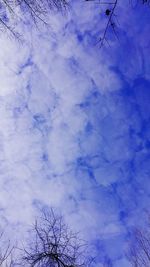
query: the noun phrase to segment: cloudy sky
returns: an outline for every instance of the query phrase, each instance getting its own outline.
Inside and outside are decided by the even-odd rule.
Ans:
[[[63,213],[67,222],[75,231],[79,231],[92,246],[95,254],[101,262],[106,258],[110,259],[115,267],[128,267],[124,254],[127,247],[129,232],[134,225],[142,225],[150,203],[150,187],[149,183],[150,171],[150,66],[149,50],[150,46],[150,26],[149,21],[150,11],[148,7],[140,5],[134,8],[120,0],[117,11],[119,23],[118,28],[118,41],[110,31],[108,38],[110,46],[106,43],[102,49],[97,42],[103,31],[106,23],[105,19],[101,14],[101,7],[96,1],[88,3],[78,0],[73,3],[65,16],[58,14],[51,14],[49,19],[50,27],[37,29],[32,26],[21,24],[16,27],[23,33],[23,41],[15,40],[2,33],[0,37],[0,180],[0,206],[1,226],[7,225],[14,234],[22,237],[25,230],[32,221],[39,208],[46,206],[53,206]]]

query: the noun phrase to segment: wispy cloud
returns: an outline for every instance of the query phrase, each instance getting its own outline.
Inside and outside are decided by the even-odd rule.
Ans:
[[[149,204],[149,131],[148,127],[150,114],[149,105],[149,65],[148,54],[149,40],[144,40],[149,28],[145,17],[138,24],[141,9],[134,11],[130,17],[131,27],[127,29],[128,24],[125,13],[120,20],[124,28],[120,30],[120,41],[113,44],[111,48],[101,50],[94,43],[95,37],[99,32],[97,9],[78,2],[74,4],[71,14],[64,18],[58,15],[51,15],[50,21],[51,31],[39,32],[32,31],[25,44],[20,44],[1,36],[0,69],[1,84],[0,89],[0,112],[1,116],[0,125],[0,145],[1,149],[0,160],[0,186],[1,190],[0,199],[1,216],[13,227],[21,230],[31,221],[38,205],[48,205],[55,206],[63,212],[68,223],[75,229],[81,230],[85,238],[94,244],[98,252],[101,247],[101,256],[109,255],[116,265],[128,266],[122,255],[126,245],[126,230],[136,222],[142,223],[142,212]]]

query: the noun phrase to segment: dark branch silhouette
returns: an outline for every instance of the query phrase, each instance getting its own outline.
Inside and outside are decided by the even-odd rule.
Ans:
[[[18,21],[20,20],[26,21],[28,14],[32,20],[36,25],[40,20],[43,24],[48,25],[48,15],[51,10],[55,10],[60,11],[66,10],[66,8],[71,0],[13,0],[0,0],[0,22],[1,30],[5,30],[10,33],[15,37],[19,37],[19,34],[16,32],[11,19],[10,18],[14,17],[14,21]],[[109,45],[108,31],[112,31],[115,37],[118,39],[118,23],[119,19],[118,8],[121,1],[119,0],[85,0],[85,2],[93,2],[98,4],[104,7],[104,13],[106,22],[104,28],[102,35],[99,40],[100,47],[102,47],[106,41]],[[136,0],[136,4],[135,2],[134,5],[141,4],[150,6],[150,0]],[[133,6],[133,0],[127,0],[123,3],[126,5],[129,3],[132,8]],[[21,15],[18,19],[18,17],[16,10],[19,7],[21,11]]]
[[[109,31],[109,30],[113,32],[114,36],[119,40],[117,30],[119,23],[118,24],[119,16],[119,15],[117,11],[117,7],[119,6],[120,0],[114,0],[110,1],[108,0],[104,1],[98,0],[84,0],[87,2],[94,2],[100,5],[101,6],[105,6],[105,9],[104,14],[106,18],[106,23],[104,27],[104,32],[103,30],[102,37],[101,35],[98,42],[100,45],[101,48],[103,46],[105,42],[109,44],[109,40],[107,36]],[[136,3],[137,4],[145,4],[149,5],[150,4],[150,0],[137,0]],[[131,2],[134,0],[126,0],[124,4],[125,4],[129,3],[131,7],[133,7],[133,3]]]
[[[11,267],[13,267],[14,266],[13,259],[12,255],[14,250],[14,249],[13,245],[12,247],[9,240],[6,242],[4,239],[3,241],[4,231],[1,231],[0,236],[0,266]]]
[[[62,11],[66,9],[67,5],[67,0],[13,0],[15,1],[9,0],[1,0],[0,3],[0,22],[1,30],[5,30],[13,35],[14,37],[18,37],[20,35],[15,31],[15,27],[12,26],[12,20],[9,18],[14,18],[14,21],[20,20],[24,19],[26,15],[31,17],[32,21],[36,24],[40,21],[46,25],[47,23],[47,16],[51,10]],[[18,16],[16,10],[19,6],[21,13],[21,17]]]
[[[130,244],[129,252],[127,256],[127,257],[131,263],[132,266],[135,267],[149,267],[150,265],[150,233],[148,230],[142,229],[135,229],[133,232],[133,239],[131,243]]]
[[[64,222],[63,218],[55,214],[52,209],[42,213],[42,217],[37,219],[35,223],[31,232],[31,239],[27,248],[24,249],[22,259],[22,266],[43,267],[51,266],[52,267],[74,267],[87,266],[84,254],[85,246],[84,242],[79,239],[77,234],[72,233],[68,228]]]

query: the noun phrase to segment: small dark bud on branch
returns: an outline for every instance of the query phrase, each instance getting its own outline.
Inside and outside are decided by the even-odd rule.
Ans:
[[[106,9],[105,13],[107,17],[108,16],[109,16],[111,12],[111,10],[110,9]]]

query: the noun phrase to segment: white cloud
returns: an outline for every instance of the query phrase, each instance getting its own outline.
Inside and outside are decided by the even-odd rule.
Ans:
[[[134,156],[134,152],[130,145],[128,131],[132,123],[135,128],[134,117],[131,122],[120,92],[124,81],[120,77],[119,73],[110,67],[115,62],[110,59],[94,45],[90,46],[88,40],[93,37],[87,37],[85,33],[85,38],[81,43],[78,39],[78,32],[82,33],[93,30],[97,17],[93,16],[91,10],[84,7],[83,15],[79,16],[79,6],[75,4],[75,8],[72,12],[72,17],[63,18],[59,16],[51,16],[50,20],[52,32],[46,31],[42,33],[33,32],[25,33],[27,41],[23,44],[1,37],[0,68],[1,83],[0,88],[1,101],[0,110],[0,146],[1,150],[0,159],[0,182],[1,188],[0,201],[1,213],[15,230],[19,224],[20,233],[31,220],[39,203],[55,206],[64,212],[67,222],[75,229],[82,230],[83,235],[91,241],[102,236],[108,240],[114,238],[118,241],[124,232],[124,227],[119,218],[120,209],[129,209],[131,199],[121,195],[117,190],[117,186],[126,186],[127,193],[131,193],[127,184],[129,170],[127,165]]]

